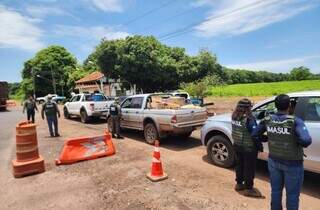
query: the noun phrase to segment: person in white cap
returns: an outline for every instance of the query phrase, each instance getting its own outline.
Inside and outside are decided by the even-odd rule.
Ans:
[[[52,137],[59,137],[60,135],[58,131],[58,121],[57,117],[61,118],[60,117],[60,113],[59,109],[57,105],[53,100],[52,102],[52,95],[49,94],[47,97],[47,102],[44,103],[42,107],[41,114],[43,120],[44,118],[44,114],[46,117],[49,129],[50,135]],[[54,128],[54,133],[53,130],[53,126]]]

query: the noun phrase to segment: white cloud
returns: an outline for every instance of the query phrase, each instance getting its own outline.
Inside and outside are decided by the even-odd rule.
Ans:
[[[263,1],[259,0],[220,0],[214,1],[204,0],[199,3],[202,5],[211,6],[212,8],[206,20],[197,26],[195,28],[198,35],[206,37],[211,37],[225,35],[230,36],[237,35],[257,30],[274,23],[282,21],[299,14],[316,6],[319,5],[317,0],[317,4],[312,0],[307,1],[305,0],[267,0]]]
[[[248,63],[238,64],[234,64],[226,65],[227,67],[235,69],[239,69],[258,70],[263,70],[275,72],[287,72],[291,70],[292,68],[300,66],[306,66],[310,68],[315,71],[319,71],[320,67],[320,54],[314,54],[316,55],[312,55],[295,58],[285,59],[281,60],[277,60],[258,62]]]
[[[0,48],[17,48],[27,50],[36,50],[43,47],[44,43],[40,40],[43,33],[41,29],[35,25],[36,21],[27,17],[23,16],[19,13],[6,7],[0,5]]]
[[[43,18],[43,17],[51,15],[58,16],[64,15],[71,16],[71,14],[58,7],[54,6],[34,6],[30,5],[26,7],[26,11],[30,16],[38,18]]]
[[[103,11],[108,12],[121,12],[123,11],[123,7],[121,1],[122,0],[91,0],[95,7]]]
[[[86,27],[79,26],[75,26],[57,25],[55,30],[54,32],[59,35],[77,37],[82,37],[88,40],[99,40],[103,38],[110,40],[124,38],[130,35],[129,33],[122,31],[118,31],[111,27],[96,26]]]

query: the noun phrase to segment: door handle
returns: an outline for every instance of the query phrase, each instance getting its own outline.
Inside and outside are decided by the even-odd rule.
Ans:
[[[128,111],[125,111],[125,113],[128,113]]]
[[[137,111],[134,113],[138,114],[140,112]]]

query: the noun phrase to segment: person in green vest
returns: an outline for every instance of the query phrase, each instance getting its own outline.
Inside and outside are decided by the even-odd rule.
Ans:
[[[259,124],[253,132],[252,138],[257,142],[264,140],[268,142],[269,151],[268,168],[270,176],[271,192],[271,210],[282,210],[282,200],[283,188],[286,188],[286,208],[289,210],[299,210],[299,202],[300,192],[303,184],[304,176],[304,171],[303,162],[304,156],[303,149],[311,145],[312,139],[303,120],[300,117],[289,115],[293,113],[293,103],[290,104],[290,97],[284,94],[280,94],[275,99],[275,105],[277,109],[277,113],[266,116]]]
[[[35,123],[35,109],[38,113],[38,109],[35,101],[32,95],[30,95],[28,99],[24,102],[23,107],[23,113],[27,112],[27,121],[30,122]]]
[[[59,109],[57,105],[53,100],[52,102],[52,96],[49,94],[47,97],[47,101],[43,104],[41,112],[42,119],[44,119],[44,115],[46,117],[49,129],[50,135],[52,137],[59,137],[60,135],[58,131],[58,116],[60,119],[60,113]]]
[[[232,115],[232,136],[234,143],[234,148],[236,156],[236,167],[235,165],[236,180],[235,191],[243,191],[244,196],[253,197],[262,197],[262,195],[258,189],[254,188],[254,182],[256,163],[257,159],[258,151],[262,151],[262,144],[257,145],[252,139],[251,136],[252,131],[254,130],[257,124],[254,116],[253,116],[251,111],[252,105],[251,101],[247,99],[241,99],[237,104],[235,110]]]
[[[114,103],[111,104],[109,108],[110,117],[112,125],[112,131],[111,129],[112,135],[112,137],[115,138],[119,139],[123,139],[123,138],[120,133],[120,126],[121,112],[121,108],[119,104],[119,99],[120,98],[116,97]]]

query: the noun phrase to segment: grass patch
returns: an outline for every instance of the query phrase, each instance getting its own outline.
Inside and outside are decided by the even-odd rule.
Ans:
[[[212,87],[208,91],[210,96],[268,96],[277,95],[282,93],[286,93],[299,91],[314,90],[320,90],[320,80],[306,80],[304,81],[290,81],[282,82],[262,83],[240,84],[222,86]]]

